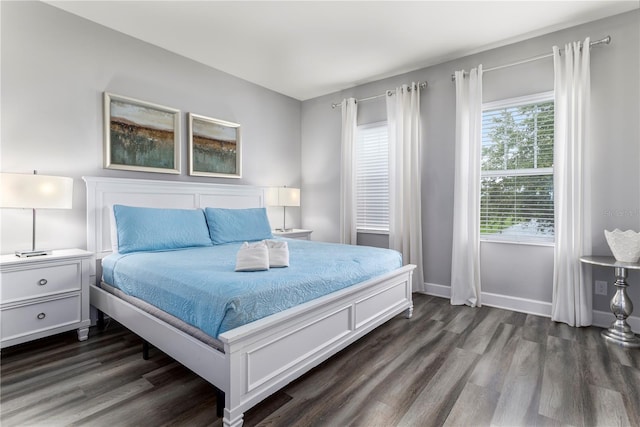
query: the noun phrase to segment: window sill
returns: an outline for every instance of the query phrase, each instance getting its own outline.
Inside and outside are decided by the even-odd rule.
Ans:
[[[531,246],[552,247],[556,246],[554,242],[543,242],[527,241],[505,240],[496,240],[480,238],[480,243],[501,244],[520,245]]]
[[[380,230],[359,229],[358,230],[357,228],[357,233],[362,234],[373,234],[384,235],[388,235],[389,233],[388,231]]]

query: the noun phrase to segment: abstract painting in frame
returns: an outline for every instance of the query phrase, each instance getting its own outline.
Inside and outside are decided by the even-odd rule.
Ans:
[[[175,109],[105,92],[104,97],[104,168],[113,169],[180,174],[180,111]]]
[[[241,178],[241,147],[240,128],[239,124],[188,113],[189,131],[189,174],[195,176],[202,176],[232,178]]]

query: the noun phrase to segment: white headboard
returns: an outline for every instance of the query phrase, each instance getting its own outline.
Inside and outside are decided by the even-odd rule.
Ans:
[[[110,228],[110,209],[113,204],[119,204],[144,207],[177,208],[202,208],[206,207],[239,208],[264,207],[264,189],[260,187],[192,182],[187,182],[98,177],[83,177],[87,187],[87,250],[93,252],[98,260],[111,253]]]

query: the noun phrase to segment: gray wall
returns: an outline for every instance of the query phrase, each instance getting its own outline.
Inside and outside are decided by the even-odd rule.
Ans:
[[[423,197],[422,201],[425,281],[436,289],[450,286],[453,203],[453,179],[455,120],[455,86],[450,78],[454,70],[469,69],[482,63],[485,68],[509,63],[551,51],[551,47],[591,37],[592,41],[611,34],[612,45],[591,49],[592,102],[592,157],[595,161],[592,170],[592,226],[593,254],[610,254],[602,230],[615,228],[640,230],[640,82],[640,11],[631,12],[506,46],[402,75],[303,102],[302,109],[302,169],[303,203],[302,221],[305,227],[314,229],[314,237],[319,240],[338,241],[340,122],[340,108],[332,110],[330,106],[346,97],[368,97],[411,81],[428,81],[429,86],[421,94],[421,113],[423,120]],[[523,299],[546,306],[552,301],[553,247],[482,242],[481,247],[482,291],[510,298],[514,302]],[[548,59],[487,73],[484,79],[484,102],[553,90],[553,61]],[[359,124],[385,119],[384,98],[359,103]],[[640,275],[632,274],[629,279],[637,284],[628,289],[632,299],[640,302]],[[594,279],[612,281],[612,271],[594,267]],[[594,296],[594,309],[608,311],[609,297]],[[361,236],[361,241],[379,244],[381,239]]]
[[[4,172],[27,173],[35,169],[42,174],[69,176],[75,178],[73,210],[69,211],[38,211],[38,247],[49,248],[86,247],[85,190],[81,177],[87,175],[149,179],[213,182],[235,184],[301,186],[300,153],[301,103],[295,100],[75,16],[40,2],[1,2],[1,108],[2,116],[0,169]],[[182,175],[177,175],[120,171],[103,169],[102,95],[105,91],[172,107],[182,110]],[[219,179],[187,176],[186,111],[242,124],[243,179]],[[30,247],[31,239],[31,212],[24,210],[1,210],[1,253]],[[300,208],[287,209],[287,224],[300,226]],[[273,227],[282,225],[282,209],[269,208]]]

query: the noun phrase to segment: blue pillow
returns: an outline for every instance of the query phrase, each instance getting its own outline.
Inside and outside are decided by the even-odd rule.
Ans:
[[[273,238],[273,237],[265,208],[231,209],[215,208],[206,208],[205,213],[208,226],[210,237],[214,244],[220,244],[233,242],[256,241]]]
[[[117,229],[117,244],[119,253],[127,253],[139,251],[153,251],[192,247],[212,246],[204,214],[201,209],[170,209],[148,208],[119,205],[113,205],[113,212]]]

